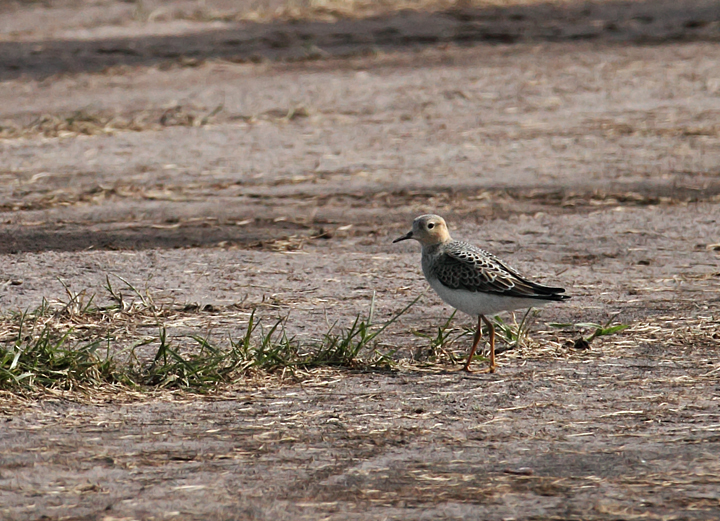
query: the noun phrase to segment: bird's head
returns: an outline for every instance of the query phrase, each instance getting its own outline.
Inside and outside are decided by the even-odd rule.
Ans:
[[[412,230],[406,234],[394,240],[393,244],[408,239],[414,239],[420,242],[424,246],[430,246],[443,243],[451,240],[445,220],[440,216],[432,214],[428,214],[417,217],[413,222]]]

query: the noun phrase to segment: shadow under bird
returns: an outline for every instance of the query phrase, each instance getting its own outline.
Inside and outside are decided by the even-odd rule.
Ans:
[[[566,291],[562,288],[544,286],[527,279],[516,270],[490,253],[465,242],[453,240],[449,233],[445,220],[438,215],[428,214],[417,217],[414,221],[411,231],[393,241],[395,243],[410,239],[418,240],[422,247],[422,269],[428,283],[443,300],[453,307],[477,319],[477,328],[469,355],[464,367],[469,372],[472,359],[480,340],[482,321],[489,329],[490,357],[489,372],[495,372],[495,332],[493,324],[485,317],[495,315],[501,312],[540,306],[552,302],[565,300],[571,297],[562,294]]]

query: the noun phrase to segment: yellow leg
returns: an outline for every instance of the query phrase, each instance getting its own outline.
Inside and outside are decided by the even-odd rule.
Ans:
[[[482,321],[481,323],[482,316],[478,316],[478,322],[477,327],[472,346],[467,360],[465,365],[463,369],[468,372],[471,372],[470,367],[471,362],[480,340],[481,336],[481,327]]]
[[[481,315],[479,318],[479,323],[481,318],[488,327],[489,331],[490,349],[490,359],[489,372],[494,373],[496,369],[495,356],[495,332],[494,325],[483,316]],[[480,326],[478,324],[478,329]]]

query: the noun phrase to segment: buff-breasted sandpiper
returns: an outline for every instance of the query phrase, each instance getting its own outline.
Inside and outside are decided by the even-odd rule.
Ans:
[[[482,321],[486,324],[489,331],[490,357],[489,372],[495,372],[495,332],[493,323],[486,318],[501,312],[540,306],[551,302],[565,300],[571,297],[562,294],[565,290],[561,288],[544,286],[528,280],[516,270],[490,253],[465,242],[452,240],[445,221],[441,216],[429,214],[416,217],[411,231],[395,240],[394,243],[409,239],[417,240],[422,245],[422,270],[429,284],[444,301],[453,307],[477,319],[477,328],[469,355],[464,367],[465,371],[470,371],[470,365],[481,336]]]

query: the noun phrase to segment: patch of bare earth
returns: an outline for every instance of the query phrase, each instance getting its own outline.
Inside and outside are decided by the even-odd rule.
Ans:
[[[107,305],[106,279],[130,296],[119,276],[158,306],[103,315],[66,314],[50,325],[81,342],[103,334],[118,351],[166,330],[170,344],[184,354],[197,348],[196,334],[222,345],[243,335],[253,309],[265,325],[284,319],[288,335],[310,346],[334,324],[345,328],[374,305],[375,322],[384,322],[425,291],[416,244],[391,244],[420,212],[444,214],[455,236],[481,244],[538,280],[566,287],[573,299],[541,310],[522,345],[500,354],[497,374],[464,374],[448,361],[467,352],[469,318],[456,316],[447,345],[433,353],[430,342],[452,311],[429,291],[378,339],[377,351],[394,355],[390,366],[247,373],[206,393],[113,386],[0,394],[0,519],[659,519],[665,520],[720,518],[720,368],[717,357],[720,340],[720,55],[717,4],[694,2],[401,4],[412,12],[384,4],[367,19],[368,2],[309,4],[295,15],[272,4],[252,8],[176,2],[161,6],[109,2],[7,3],[0,6],[0,297],[0,340],[9,346],[19,335],[10,313],[93,293]],[[576,350],[577,330],[548,324],[608,321],[631,326]]]

